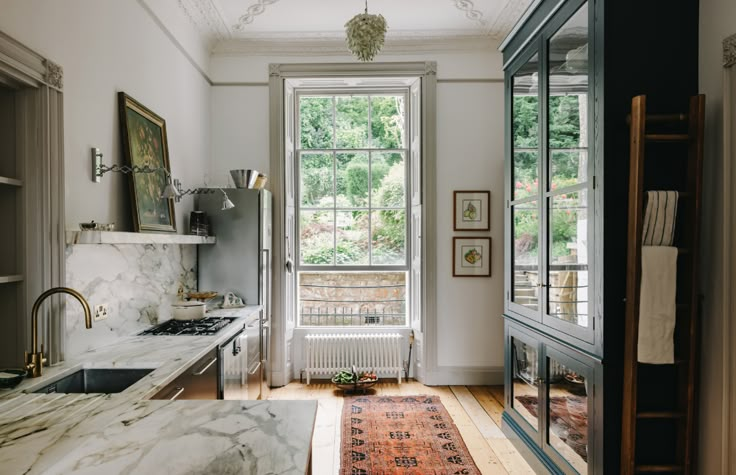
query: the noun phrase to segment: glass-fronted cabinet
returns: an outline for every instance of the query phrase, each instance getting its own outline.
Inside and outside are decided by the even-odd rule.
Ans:
[[[512,268],[508,274],[507,308],[509,312],[540,323],[592,346],[595,340],[592,312],[593,287],[591,281],[593,249],[588,239],[593,235],[593,221],[588,219],[593,211],[593,165],[590,141],[592,126],[592,80],[590,37],[590,12],[587,2],[568,2],[565,8],[567,13],[551,23],[546,34],[541,35],[536,48],[530,47],[517,61],[516,66],[508,76],[511,158],[508,162],[507,213],[509,236],[507,253]]]
[[[506,392],[506,408],[504,416],[553,462],[560,473],[581,474],[594,473],[594,453],[595,422],[592,395],[594,391],[596,362],[587,358],[583,354],[565,347],[512,322],[506,322],[506,343],[511,350],[507,353]]]

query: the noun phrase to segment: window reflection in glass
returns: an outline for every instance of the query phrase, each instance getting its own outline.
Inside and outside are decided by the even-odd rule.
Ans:
[[[551,446],[580,473],[588,473],[587,464],[588,456],[588,382],[585,377],[562,364],[552,358],[548,358],[548,412],[549,428],[547,434],[547,443]]]
[[[539,390],[538,383],[539,378],[538,369],[538,355],[537,348],[526,343],[516,338],[512,338],[512,389],[511,405],[536,431],[538,427],[538,417],[539,412],[538,403]]]
[[[513,140],[512,199],[515,200],[534,195],[538,192],[539,145],[539,111],[538,78],[538,57],[536,53],[512,78],[513,96]]]
[[[539,217],[538,202],[532,201],[512,207],[514,241],[513,256],[514,269],[512,287],[512,302],[534,310],[539,309],[539,285],[540,281],[539,268]]]
[[[589,292],[587,194],[585,190],[557,195],[550,198],[549,239],[548,307],[546,312],[550,315],[583,327],[588,327],[589,323],[588,293]]]
[[[588,75],[589,71],[588,58],[588,9],[586,3],[549,39],[549,86],[548,109],[550,181],[549,188],[553,190],[577,184],[587,180],[588,154],[588,92],[589,86]]]

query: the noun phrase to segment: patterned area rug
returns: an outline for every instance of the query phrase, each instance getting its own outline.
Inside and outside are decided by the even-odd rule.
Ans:
[[[552,431],[556,435],[587,462],[587,435],[588,431],[587,416],[587,399],[582,397],[574,396],[566,397],[552,397],[550,401],[550,419],[552,423]],[[531,396],[515,396],[533,416],[538,417],[537,397]]]
[[[464,442],[451,418],[437,396],[360,396],[345,398],[342,420],[341,466],[340,475],[352,475],[365,474],[420,475],[481,474],[472,459]]]

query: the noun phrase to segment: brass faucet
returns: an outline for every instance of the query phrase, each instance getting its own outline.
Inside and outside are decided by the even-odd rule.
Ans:
[[[65,293],[75,298],[79,301],[83,308],[85,316],[85,324],[88,329],[92,328],[92,316],[89,304],[83,296],[77,291],[73,289],[65,287],[55,287],[43,292],[36,300],[33,305],[31,314],[32,320],[32,341],[33,353],[25,352],[25,358],[26,368],[29,377],[38,377],[42,375],[42,366],[47,361],[43,353],[44,349],[42,343],[40,353],[38,350],[38,313],[41,303],[50,296],[59,293]]]

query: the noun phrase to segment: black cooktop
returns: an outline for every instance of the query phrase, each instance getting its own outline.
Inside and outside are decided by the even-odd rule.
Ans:
[[[193,336],[214,335],[237,318],[232,317],[211,317],[198,320],[169,320],[146,330],[138,335],[188,335]]]

